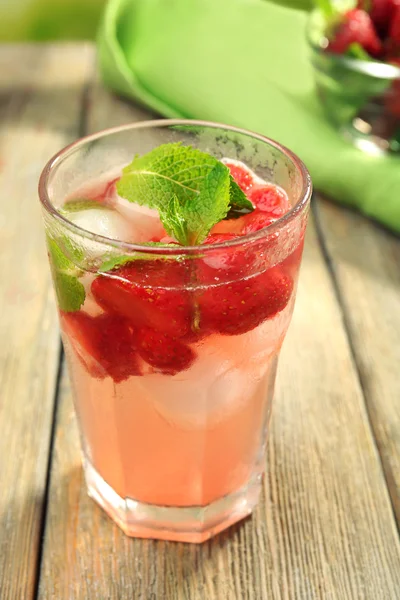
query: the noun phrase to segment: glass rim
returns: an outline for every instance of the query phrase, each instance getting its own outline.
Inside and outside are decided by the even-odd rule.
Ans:
[[[249,130],[214,122],[186,119],[155,119],[135,122],[101,130],[95,133],[82,137],[66,146],[51,157],[43,169],[39,180],[38,189],[40,202],[47,213],[66,229],[78,236],[131,253],[174,255],[190,254],[201,249],[201,253],[237,246],[241,246],[247,243],[260,240],[279,230],[295,219],[307,207],[313,191],[311,177],[306,167],[300,158],[290,150],[281,144],[267,137]],[[179,246],[175,247],[163,245],[157,246],[150,246],[143,243],[126,242],[91,232],[73,223],[54,206],[48,194],[48,185],[53,172],[78,149],[89,143],[101,138],[126,131],[146,128],[169,127],[174,126],[187,126],[220,129],[249,136],[273,147],[290,159],[301,179],[301,189],[298,199],[288,212],[266,227],[258,231],[219,243],[193,246]]]
[[[311,13],[308,19],[306,31],[306,36],[310,47],[317,52],[325,55],[337,64],[346,67],[351,70],[379,79],[383,79],[396,80],[400,79],[400,67],[388,63],[371,60],[366,60],[355,58],[349,56],[324,51],[326,50],[321,43],[316,43],[312,38],[311,32],[313,20],[316,14],[321,14],[320,9],[314,9]],[[323,35],[319,41],[327,38]]]

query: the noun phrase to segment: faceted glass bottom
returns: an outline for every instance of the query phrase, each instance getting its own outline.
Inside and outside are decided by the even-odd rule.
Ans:
[[[197,543],[205,541],[249,515],[258,502],[261,486],[262,474],[258,473],[242,488],[205,506],[178,507],[160,506],[139,502],[132,498],[121,498],[103,479],[88,460],[84,458],[84,469],[89,496],[95,500],[106,512],[110,517],[128,536],[142,538]]]

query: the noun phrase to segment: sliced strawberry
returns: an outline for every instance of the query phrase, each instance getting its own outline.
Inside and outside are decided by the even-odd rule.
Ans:
[[[203,285],[209,285],[239,277],[244,277],[250,268],[250,253],[252,250],[247,247],[239,246],[232,246],[225,248],[216,248],[209,252],[205,252],[202,260],[196,263],[199,278]],[[204,243],[205,245],[218,244],[236,239],[240,239],[241,235],[230,233],[217,233],[208,236]]]
[[[291,209],[287,196],[285,192],[273,184],[264,184],[266,185],[261,185],[254,188],[249,192],[249,198],[258,210],[270,213],[273,217],[280,217]]]
[[[134,331],[130,323],[121,317],[104,314],[94,317],[80,311],[71,313],[62,313],[61,318],[62,327],[77,355],[92,376],[98,378],[103,378],[108,375],[117,383],[122,381],[132,376],[141,374],[138,362],[138,358],[135,347]]]
[[[188,267],[184,264],[175,260],[151,259],[153,260],[136,260],[110,272],[99,276],[93,281],[91,288],[94,298],[102,308],[108,312],[118,314],[127,318],[137,327],[148,326],[173,337],[183,337],[190,329],[191,315],[190,298],[189,293],[185,288],[189,281]]]
[[[209,234],[205,241],[202,243],[206,245],[218,244],[226,242],[239,237],[237,234],[227,233],[223,233],[221,234]]]
[[[240,165],[235,163],[229,163],[228,161],[224,163],[228,167],[233,178],[242,190],[245,191],[249,190],[252,186],[254,182],[252,173],[244,165]]]
[[[260,230],[268,226],[278,219],[271,213],[263,212],[256,210],[251,213],[242,217],[243,221],[243,226],[241,232],[244,235],[250,234]]]
[[[255,209],[253,212],[236,219],[223,220],[212,229],[212,235],[246,235],[267,227],[278,218],[272,214]]]
[[[116,184],[118,180],[119,182],[120,177],[117,177],[107,183],[104,189],[99,195],[96,199],[97,199],[102,202],[106,203],[110,201],[116,194]]]
[[[245,215],[236,219],[225,219],[221,221],[214,226],[211,231],[211,235],[240,235],[242,231],[244,224],[245,224],[244,217],[249,215]]]
[[[192,349],[181,341],[158,331],[148,328],[141,328],[138,332],[137,341],[139,354],[147,363],[163,374],[174,375],[189,368],[195,359],[196,355]]]
[[[340,24],[336,27],[333,35],[329,42],[328,51],[333,53],[342,54],[346,52],[351,44],[356,43],[360,44],[371,56],[377,57],[381,55],[383,49],[382,44],[378,36],[371,18],[368,13],[363,10],[358,9],[354,9],[347,12],[343,15],[343,19]]]
[[[290,298],[293,288],[293,281],[291,277],[275,266],[259,275],[218,286],[211,287],[202,294],[199,299],[200,315],[201,313],[200,327],[206,330],[218,332],[227,335],[237,335],[242,334],[253,329],[266,320],[273,317],[285,308]]]

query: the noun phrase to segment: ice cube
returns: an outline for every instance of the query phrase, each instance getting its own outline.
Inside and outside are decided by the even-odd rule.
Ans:
[[[158,211],[147,207],[136,204],[117,196],[117,200],[114,205],[119,214],[130,224],[132,235],[131,241],[139,243],[150,241],[158,241],[166,235],[166,233],[160,220]]]
[[[85,301],[81,309],[83,311],[89,315],[93,317],[97,316],[105,311],[98,305],[90,291],[92,283],[95,277],[92,273],[85,273],[80,279],[80,281],[83,285],[85,289],[86,294]]]
[[[101,208],[94,208],[68,213],[68,219],[78,226],[92,233],[106,237],[123,241],[128,241],[132,240],[132,227],[130,223],[114,210],[103,207]]]
[[[269,363],[268,356],[258,356],[252,360],[247,360],[237,366],[235,354],[229,359],[226,353],[217,351],[216,346],[212,347],[207,343],[201,350],[195,362],[191,368],[172,377],[167,375],[155,374],[141,378],[140,383],[145,397],[152,402],[156,411],[173,426],[189,429],[203,427],[211,427],[240,409],[247,402],[251,399],[268,368]]]

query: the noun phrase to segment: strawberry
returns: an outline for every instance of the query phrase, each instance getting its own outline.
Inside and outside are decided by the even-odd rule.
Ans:
[[[362,9],[368,12],[378,32],[383,36],[386,34],[391,17],[394,3],[395,0],[359,0],[357,5],[359,9]]]
[[[204,245],[208,245],[217,244],[223,243],[239,237],[237,234],[227,233],[222,233],[220,234],[209,234],[205,241],[203,243]]]
[[[381,55],[383,49],[382,44],[377,34],[373,23],[368,13],[360,9],[354,9],[347,12],[343,15],[342,20],[335,28],[333,35],[330,40],[328,46],[328,51],[338,54],[342,54],[346,52],[351,44],[356,43],[360,44],[370,55],[376,57]]]
[[[254,182],[253,177],[250,171],[243,165],[233,163],[225,162],[226,165],[230,171],[233,178],[242,190],[245,192],[251,188]]]
[[[263,212],[259,210],[255,210],[254,212],[241,218],[243,221],[243,225],[241,233],[245,235],[258,231],[268,226],[275,221],[276,221],[277,217],[272,213]]]
[[[135,260],[108,273],[98,276],[93,282],[91,288],[94,298],[103,309],[112,314],[118,314],[128,319],[137,327],[151,327],[163,333],[177,337],[182,337],[190,331],[191,312],[189,291],[183,288],[191,280],[187,265],[175,260],[152,259],[150,260]]]
[[[258,269],[260,260],[264,260],[260,253],[260,247],[255,248],[252,244],[247,243],[219,249],[215,248],[209,252],[205,252],[202,258],[195,262],[195,267],[196,279],[200,286],[204,287],[234,280],[241,279],[247,276],[253,271]],[[236,239],[240,240],[241,235],[231,234],[212,234],[206,239],[205,244],[213,244]]]
[[[285,308],[290,298],[293,288],[293,279],[278,268],[274,267],[258,275],[245,279],[238,280],[234,282],[210,287],[199,298],[200,316],[200,327],[209,331],[214,331],[227,335],[240,335],[253,329],[264,321],[273,317]]]
[[[287,196],[285,192],[273,184],[265,184],[253,188],[249,194],[249,198],[258,210],[270,213],[273,216],[277,218],[286,213],[291,208]]]
[[[236,219],[232,219],[224,220],[217,224],[212,230],[212,235],[246,235],[267,227],[278,218],[271,213],[263,212],[257,209],[256,208],[253,212]]]
[[[137,337],[137,345],[140,356],[150,365],[163,374],[174,375],[189,368],[195,359],[195,353],[190,347],[182,342],[182,341],[165,334],[146,327],[139,330]]]
[[[108,182],[101,194],[97,197],[97,199],[105,203],[106,203],[111,200],[116,194],[116,184],[119,179],[119,177]]]
[[[117,383],[127,379],[128,377],[141,374],[138,362],[138,358],[135,347],[134,331],[130,323],[121,317],[104,314],[94,317],[80,311],[61,314],[61,325],[78,357],[92,376],[101,379],[108,375]]]

